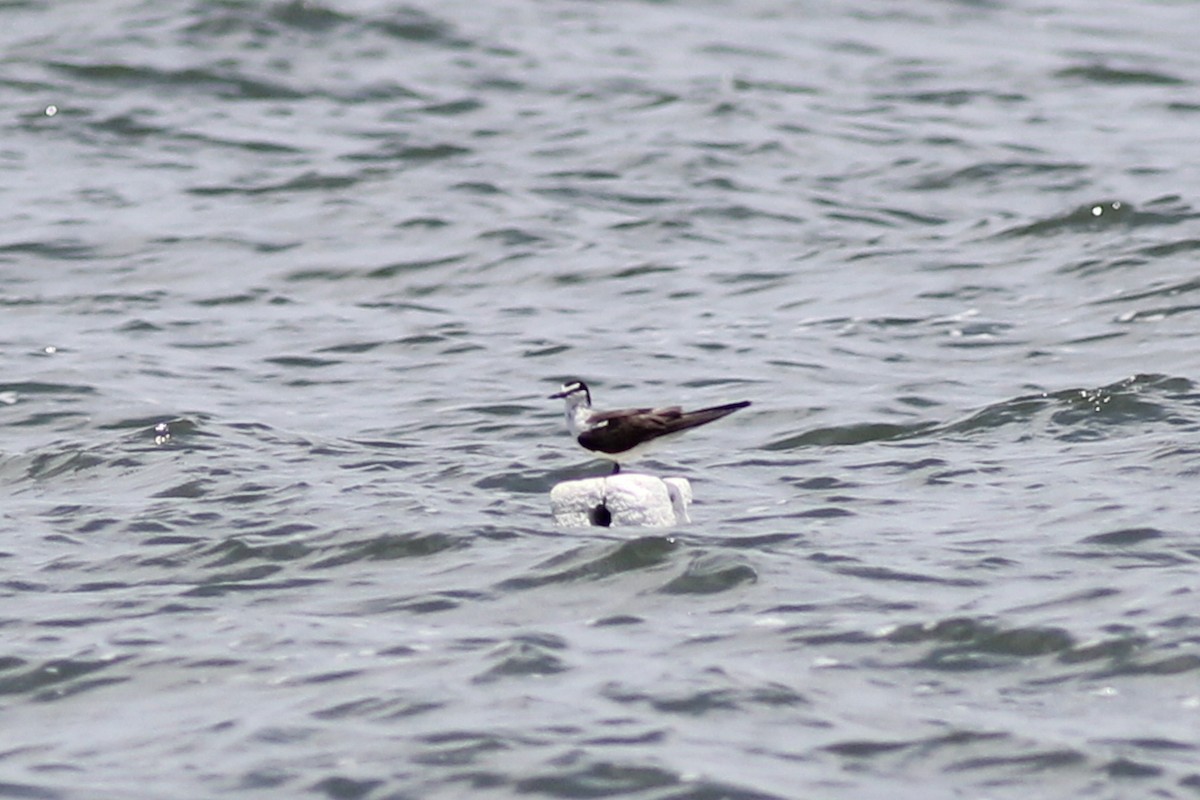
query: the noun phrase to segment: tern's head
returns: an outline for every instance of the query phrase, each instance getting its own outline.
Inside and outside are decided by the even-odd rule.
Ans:
[[[550,395],[550,399],[566,399],[568,403],[573,406],[583,404],[589,406],[591,405],[591,399],[589,390],[586,384],[580,380],[573,380],[563,384],[559,392]]]

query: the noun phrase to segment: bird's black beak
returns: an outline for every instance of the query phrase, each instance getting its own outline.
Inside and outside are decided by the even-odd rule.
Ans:
[[[560,392],[549,395],[547,399],[561,399],[567,396],[568,392]]]

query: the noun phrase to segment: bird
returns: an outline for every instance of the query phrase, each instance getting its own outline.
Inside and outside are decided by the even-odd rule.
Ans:
[[[620,473],[621,463],[639,457],[650,447],[669,437],[714,421],[750,405],[750,401],[743,401],[691,411],[684,411],[678,406],[597,411],[592,408],[591,392],[583,380],[572,380],[563,384],[559,392],[549,395],[550,399],[564,399],[567,424],[572,435],[580,446],[594,455],[614,462],[613,475]]]

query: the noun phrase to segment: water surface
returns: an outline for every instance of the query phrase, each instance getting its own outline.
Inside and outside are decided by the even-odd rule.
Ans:
[[[1194,796],[1199,786],[1195,519],[1200,399],[1196,378],[1200,69],[1188,4],[949,2],[907,7],[793,2],[437,3],[326,2],[30,2],[0,6],[2,121],[0,476],[0,798],[219,796],[660,798]],[[639,468],[689,477],[697,494],[693,525],[671,531],[555,530],[546,498],[555,482],[605,471],[571,444],[551,391],[568,376],[588,379],[600,406],[753,401],[753,407],[679,441]]]

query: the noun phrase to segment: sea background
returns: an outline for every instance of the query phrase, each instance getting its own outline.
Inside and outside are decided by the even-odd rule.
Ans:
[[[1200,797],[1200,220],[1200,17],[1190,2],[1108,0],[499,2],[10,0],[0,4],[0,798],[644,798],[648,799]],[[556,482],[606,471],[570,442],[553,390],[578,376],[603,407],[753,401],[752,407],[676,442],[636,469],[693,481],[693,523],[672,530],[556,529],[547,498]]]

